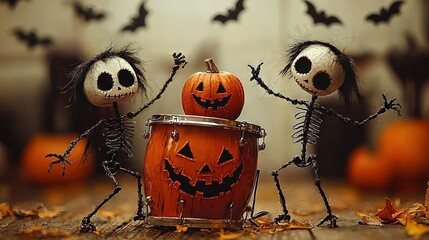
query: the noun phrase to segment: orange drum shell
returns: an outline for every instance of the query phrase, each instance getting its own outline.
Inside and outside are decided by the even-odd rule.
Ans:
[[[252,193],[257,168],[258,140],[256,134],[245,132],[244,137],[246,143],[242,148],[238,145],[244,131],[203,126],[164,124],[153,124],[151,134],[147,147],[144,165],[144,187],[146,195],[151,197],[150,209],[152,216],[169,217],[176,217],[193,218],[218,219],[241,219]],[[227,175],[233,183],[229,191],[212,194],[217,196],[205,196],[201,191],[196,191],[195,195],[187,193],[180,189],[181,185],[180,181],[173,181],[170,175],[176,175],[189,180],[191,186],[202,180],[207,186],[214,182],[221,183]],[[234,157],[231,161],[218,164],[223,149],[227,149]],[[184,157],[179,153],[187,143],[190,148],[194,159]],[[213,172],[209,174],[199,174],[206,163]],[[177,139],[172,138],[171,133],[175,130],[179,134]],[[169,170],[174,169],[174,174],[169,172],[166,165],[170,165]],[[183,206],[178,204],[179,200],[184,200]],[[229,207],[232,202],[232,211]],[[238,180],[234,181],[237,176]]]

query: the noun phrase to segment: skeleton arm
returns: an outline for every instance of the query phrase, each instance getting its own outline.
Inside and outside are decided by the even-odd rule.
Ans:
[[[269,94],[279,98],[290,102],[294,105],[300,104],[298,105],[304,105],[308,106],[310,104],[306,101],[302,100],[292,99],[288,97],[281,94],[282,93],[275,92],[268,87],[259,76],[260,70],[260,68],[263,63],[262,61],[255,69],[253,66],[249,65],[247,65],[251,68],[252,72],[252,76],[250,80],[250,81],[255,80],[257,83],[259,85]]]
[[[354,125],[359,127],[378,117],[378,116],[391,109],[392,110],[396,111],[399,116],[401,116],[400,111],[401,106],[396,100],[396,98],[392,98],[389,102],[386,97],[383,93],[382,96],[384,100],[384,103],[382,107],[375,113],[369,116],[365,119],[360,121],[356,121],[352,120],[351,119],[340,114],[336,113],[331,109],[328,109],[324,107],[319,105],[317,107],[328,115],[331,115],[336,117],[344,121],[345,123]]]
[[[180,67],[184,68],[187,63],[187,62],[184,55],[183,54],[179,52],[180,53],[173,53],[174,62],[175,64],[172,68],[172,72],[171,72],[169,77],[157,95],[149,102],[135,112],[130,112],[125,116],[130,119],[131,119],[135,117],[150,106],[151,105],[157,100],[160,99],[161,96],[165,91],[169,83],[171,83],[177,71]]]
[[[79,141],[86,137],[102,123],[106,120],[102,119],[93,126],[80,135],[79,137],[72,141],[66,150],[63,155],[56,154],[54,153],[50,153],[45,156],[46,157],[44,158],[53,157],[57,158],[57,160],[53,160],[49,165],[48,169],[48,173],[50,173],[50,171],[53,165],[61,163],[62,167],[62,174],[64,177],[65,171],[65,163],[71,165],[71,162],[67,159],[73,149],[77,144]]]

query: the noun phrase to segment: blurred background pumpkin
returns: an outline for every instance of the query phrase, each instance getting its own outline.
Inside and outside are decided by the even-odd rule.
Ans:
[[[380,134],[374,154],[364,147],[360,147],[356,149],[350,154],[348,168],[348,179],[355,185],[360,187],[379,188],[387,188],[392,187],[405,188],[409,188],[413,186],[421,186],[425,184],[429,178],[429,121],[421,119],[405,119],[394,122],[385,127]]]

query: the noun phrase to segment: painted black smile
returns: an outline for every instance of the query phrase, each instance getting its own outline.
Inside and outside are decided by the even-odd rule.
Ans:
[[[184,192],[190,195],[195,196],[197,192],[203,193],[203,198],[218,197],[222,193],[226,193],[231,190],[232,185],[238,182],[240,176],[242,172],[243,167],[242,163],[236,168],[231,176],[226,176],[222,178],[222,182],[220,183],[216,180],[212,180],[211,184],[207,184],[206,181],[197,181],[195,186],[191,185],[191,179],[181,173],[183,171],[182,169],[179,173],[175,173],[174,168],[167,159],[164,159],[165,166],[165,170],[169,173],[169,178],[174,182],[180,183],[179,189]]]
[[[231,94],[225,97],[221,98],[221,100],[215,99],[213,102],[208,99],[204,101],[201,97],[198,97],[194,94],[192,94],[193,97],[197,104],[206,109],[211,108],[216,111],[218,107],[225,107],[231,97]]]

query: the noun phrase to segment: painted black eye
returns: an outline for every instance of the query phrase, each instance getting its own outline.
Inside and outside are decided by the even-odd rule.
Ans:
[[[203,91],[204,90],[203,86],[203,82],[200,82],[198,86],[196,88],[197,91]]]
[[[316,74],[313,79],[313,83],[314,87],[318,89],[319,90],[326,90],[329,86],[331,82],[331,78],[330,78],[329,74],[323,71],[317,73]]]
[[[186,143],[177,153],[178,155],[191,160],[194,160],[194,158],[193,154],[189,145],[189,143]]]
[[[122,69],[118,72],[118,76],[119,82],[122,86],[126,87],[130,87],[134,85],[135,79],[133,74],[127,69]]]
[[[229,161],[233,159],[235,157],[225,148],[224,147],[220,156],[217,164],[221,164]]]
[[[310,60],[305,56],[302,56],[296,61],[295,66],[294,65],[296,71],[301,74],[306,74],[310,72],[311,70],[312,64]]]
[[[221,84],[223,83],[219,83],[219,86],[216,93],[225,93],[226,91],[223,85]]]
[[[112,89],[113,87],[113,80],[112,75],[106,72],[103,72],[98,76],[97,81],[97,85],[98,89],[102,90],[103,91],[108,91]]]

